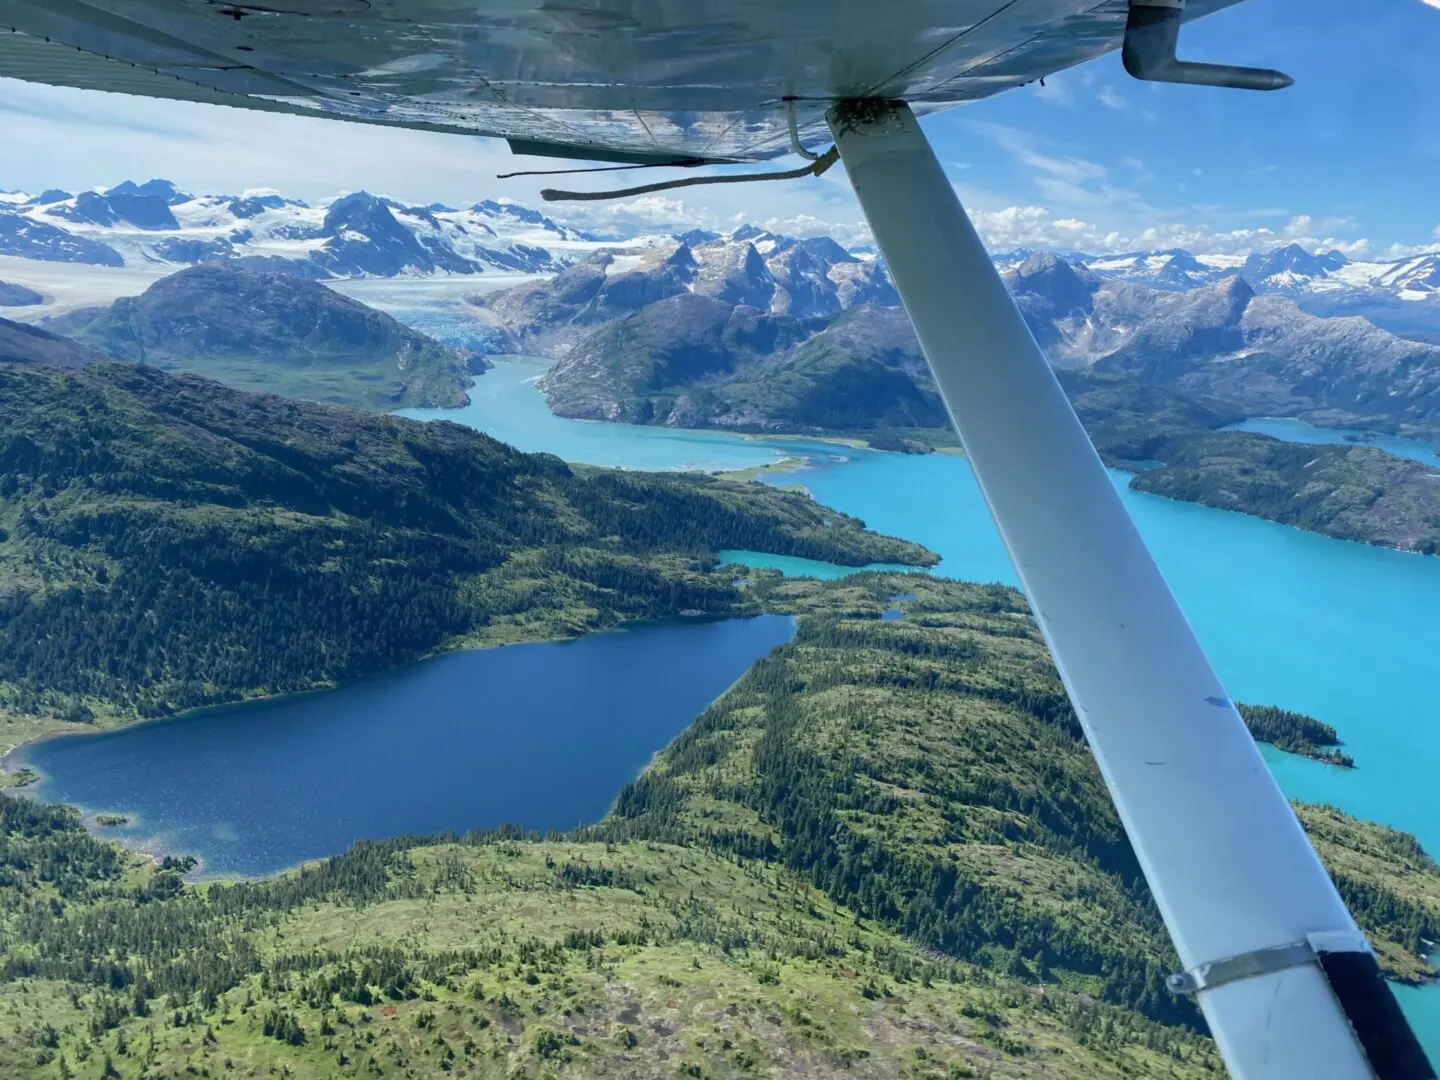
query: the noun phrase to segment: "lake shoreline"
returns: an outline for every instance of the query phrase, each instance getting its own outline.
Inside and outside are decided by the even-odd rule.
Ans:
[[[495,396],[489,401],[478,395],[468,416],[465,410],[402,410],[400,414],[415,419],[444,419],[471,424],[498,437],[525,440],[532,432],[544,442],[530,447],[553,453],[565,460],[597,465],[602,462],[585,459],[583,450],[567,448],[552,436],[567,427],[586,429],[592,434],[608,430],[632,432],[642,439],[678,439],[713,440],[733,446],[771,445],[772,453],[789,458],[805,451],[788,443],[827,444],[889,457],[965,457],[962,447],[941,444],[920,434],[916,439],[931,446],[933,455],[907,455],[895,450],[877,450],[855,434],[810,434],[775,431],[741,431],[720,427],[684,428],[616,421],[572,420],[551,412],[542,395],[534,389],[533,369],[554,364],[550,358],[491,356],[496,365],[484,376],[492,381],[481,390]],[[803,471],[803,465],[788,469],[780,459],[767,462],[721,465],[687,463],[680,467],[743,479],[765,479],[771,475]],[[1295,528],[1305,533],[1408,554],[1425,554],[1378,538],[1353,537],[1338,531],[1300,526],[1245,509],[1232,509],[1234,513]],[[1222,430],[1244,430],[1244,425],[1268,420],[1297,423],[1315,431],[1342,434],[1353,429],[1323,426],[1289,417],[1249,417]],[[511,430],[492,430],[496,416],[494,406],[502,402],[517,415],[531,422]],[[1440,457],[1405,455],[1379,445],[1378,452],[1440,471]],[[1260,432],[1277,442],[1324,446],[1335,444],[1320,440],[1296,440],[1272,433]],[[668,464],[606,462],[628,469],[674,468]],[[506,371],[507,366],[528,377],[511,387]],[[1181,498],[1174,500],[1214,509],[1227,509],[1197,499]],[[1409,439],[1419,447],[1423,441]]]
[[[1200,500],[1179,498],[1162,492],[1145,490],[1133,487],[1131,481],[1143,474],[1110,467],[1109,471],[1126,477],[1126,488],[1135,495],[1183,505],[1200,507],[1206,510],[1264,522],[1305,535],[1319,537],[1329,541],[1392,552],[1399,555],[1425,559],[1440,558],[1440,551],[1433,555],[1413,548],[1406,548],[1376,540],[1369,540],[1308,528],[1286,521],[1246,511],[1215,505]]]
[[[68,737],[117,733],[153,724],[169,722],[245,705],[278,704],[330,693],[443,656],[461,652],[494,650],[511,646],[571,642],[599,634],[613,633],[634,627],[668,620],[625,619],[615,625],[570,635],[553,635],[509,640],[475,641],[460,639],[452,645],[442,646],[399,664],[366,672],[352,679],[316,686],[309,689],[240,696],[233,699],[188,708],[155,716],[127,718],[116,722],[97,724],[36,717],[21,717],[47,725],[43,729],[11,743],[0,755],[0,775],[10,775],[13,754],[42,742]],[[22,785],[0,786],[0,793],[35,786],[33,781]],[[676,614],[675,620],[695,621]]]
[[[576,635],[541,637],[519,641],[458,644],[450,648],[437,649],[404,664],[368,673],[340,684],[281,694],[256,696],[184,710],[164,716],[141,718],[105,727],[69,728],[44,732],[10,747],[0,758],[0,771],[9,772],[16,754],[35,745],[73,736],[112,734],[200,718],[220,710],[263,705],[275,706],[321,698],[370,680],[420,666],[441,657],[465,652],[486,653],[509,644],[565,644],[649,626],[717,621],[734,621],[781,613],[766,610],[754,615],[717,616],[710,620],[676,616],[669,619],[623,621],[617,625]],[[341,852],[303,859],[284,867],[255,874],[224,871],[209,872],[204,854],[179,847],[172,850],[156,847],[156,837],[118,836],[116,830],[127,826],[101,825],[96,818],[112,814],[126,817],[130,826],[145,817],[138,809],[117,805],[97,805],[71,800],[62,800],[80,813],[83,825],[91,835],[114,842],[132,852],[158,862],[165,855],[194,855],[198,866],[184,877],[191,882],[261,880],[277,877]],[[1316,754],[1282,748],[1271,742],[1257,738],[1257,742],[1270,747],[1280,754],[1342,769],[1346,767]],[[663,746],[657,747],[629,780],[648,772],[667,746],[692,726],[703,708]],[[25,797],[26,790],[41,788],[49,778],[45,770],[28,761],[19,767],[35,773],[35,779],[11,793]],[[737,686],[754,666],[753,662],[725,686],[708,704],[718,701]],[[924,568],[874,567],[868,572],[925,573]],[[835,567],[844,575],[867,572],[868,568]],[[783,576],[807,578],[803,572],[778,570]]]
[[[200,860],[186,881],[265,879],[344,852],[360,840],[489,830],[506,825],[539,832],[563,832],[600,821],[621,790],[776,645],[794,638],[795,617],[785,613],[748,611],[729,616],[632,620],[588,634],[526,642],[550,648],[499,661],[493,645],[448,650],[332,688],[218,704],[97,730],[51,732],[9,749],[0,764],[34,770],[39,781],[11,794],[33,801],[71,806],[89,834],[147,857],[194,855]],[[418,765],[425,770],[427,793],[402,805],[366,796]],[[650,677],[658,669],[673,673],[667,688],[656,688]],[[130,819],[124,824],[100,825],[108,814]]]

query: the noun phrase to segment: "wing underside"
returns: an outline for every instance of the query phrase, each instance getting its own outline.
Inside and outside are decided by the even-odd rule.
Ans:
[[[1126,20],[1127,0],[906,0],[882,6],[871,0],[324,0],[0,0],[0,76],[66,86],[595,149],[658,159],[756,160],[785,153],[789,146],[786,112],[792,99],[801,131],[824,137],[823,109],[840,97],[904,98],[919,111],[983,99],[1118,48]],[[1187,15],[1202,16],[1236,0],[1189,0]]]

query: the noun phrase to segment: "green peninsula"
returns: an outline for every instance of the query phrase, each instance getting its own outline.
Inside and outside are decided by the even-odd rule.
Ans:
[[[918,545],[878,535],[801,495],[696,475],[642,474],[569,466],[551,455],[523,453],[458,424],[421,422],[231,390],[205,379],[116,362],[69,372],[37,365],[0,365],[0,712],[67,722],[115,722],[203,705],[323,687],[455,646],[560,637],[691,609],[714,615],[754,612],[757,605],[716,562],[716,550],[743,548],[858,565],[876,561],[929,565],[936,557]]]

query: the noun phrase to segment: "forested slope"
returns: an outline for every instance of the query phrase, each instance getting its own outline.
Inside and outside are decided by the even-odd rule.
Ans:
[[[1064,692],[1021,595],[1012,589],[911,576],[901,579],[865,575],[837,585],[769,581],[762,590],[771,610],[809,611],[793,643],[776,649],[669,747],[652,769],[619,795],[614,816],[621,835],[704,837],[719,850],[782,862],[843,903],[948,954],[1077,986],[1160,1019],[1184,1022],[1191,1006],[1163,991],[1161,976],[1176,962]],[[1393,972],[1428,978],[1419,952],[1440,926],[1440,875],[1427,866],[1424,903],[1411,903],[1410,862],[1397,859],[1386,897],[1346,894],[1363,926],[1378,938]],[[1246,707],[1271,739],[1309,718]],[[879,621],[885,593],[902,589],[915,596],[898,622]],[[1319,739],[1333,738],[1333,731],[1311,721]]]
[[[387,314],[303,277],[208,263],[183,270],[156,281],[140,296],[122,297],[106,307],[82,308],[45,320],[45,327],[115,359],[207,375],[235,388],[381,410],[409,407],[451,407],[465,404],[472,377],[486,368],[480,355],[440,343],[400,323]]]
[[[294,1078],[583,1077],[1055,1078],[1223,1076],[1194,1009],[1159,986],[1176,962],[1038,635],[1015,591],[911,576],[869,574],[822,584],[757,575],[752,588],[767,607],[801,614],[799,637],[760,663],[621,793],[609,818],[572,836],[541,838],[508,833],[360,843],[349,853],[268,881],[182,885],[179,866],[150,866],[85,833],[72,812],[0,798],[0,1073],[22,1077],[283,1075]],[[1421,942],[1440,932],[1440,873],[1412,838],[1321,808],[1301,808],[1312,837],[1393,975],[1422,979]],[[886,623],[881,611],[899,605],[904,617]]]
[[[207,380],[121,364],[101,364],[78,372],[0,365],[0,708],[73,717],[156,715],[203,704],[328,685],[460,642],[557,636],[691,609],[718,615],[754,607],[715,566],[714,551],[742,547],[858,565],[873,561],[934,562],[919,545],[884,538],[800,495],[695,476],[573,470],[554,456],[525,454],[455,423],[429,424],[233,391]]]

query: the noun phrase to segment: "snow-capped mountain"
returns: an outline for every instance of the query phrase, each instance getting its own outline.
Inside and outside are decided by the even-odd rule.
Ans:
[[[1375,287],[1393,289],[1403,294],[1412,293],[1440,294],[1440,252],[1432,252],[1386,264],[1384,269],[1370,280],[1370,284]]]
[[[414,205],[359,191],[314,206],[272,191],[196,195],[162,178],[87,192],[0,193],[0,267],[8,279],[50,295],[67,289],[84,297],[63,297],[56,309],[115,298],[185,266],[212,263],[289,273],[317,280],[555,274],[605,253],[604,277],[655,269],[683,247],[695,266],[669,285],[783,315],[827,315],[861,304],[893,305],[899,301],[874,252],[845,248],[827,236],[784,237],[747,224],[726,235],[700,228],[669,236],[638,236],[622,242],[601,240],[521,204],[486,199],[460,209],[440,204]],[[1351,261],[1338,251],[1316,252],[1292,244],[1252,254],[1197,254],[1181,249],[1102,255],[1067,252],[1061,256],[1099,276],[1174,292],[1203,288],[1238,275],[1259,295],[1286,295],[1312,315],[1360,315],[1399,335],[1440,343],[1440,251],[1392,261]],[[1035,252],[1021,249],[995,256],[1001,270],[1012,271]],[[625,279],[617,291],[597,286],[602,308],[638,285]],[[73,275],[63,267],[38,268],[39,263],[85,265]],[[28,276],[20,259],[37,266]]]
[[[1178,291],[1210,284],[1236,274],[1260,294],[1302,295],[1309,293],[1369,290],[1417,300],[1440,294],[1440,251],[1391,261],[1352,261],[1339,251],[1311,252],[1294,243],[1265,252],[1240,255],[1194,255],[1182,249],[1099,256],[1083,254],[1065,254],[1066,259],[1104,277]],[[1031,253],[1025,250],[997,258],[1003,264],[1016,265]]]
[[[881,261],[857,257],[828,237],[798,238],[781,236],[745,224],[728,236],[699,231],[674,239],[653,241],[641,249],[603,249],[547,281],[531,282],[470,298],[478,313],[509,332],[515,345],[537,353],[561,355],[584,333],[666,299],[688,293],[766,313],[800,319],[827,317],[861,304],[897,306],[899,299]]]
[[[1250,416],[1297,416],[1324,425],[1397,431],[1433,439],[1440,430],[1440,345],[1405,339],[1360,318],[1320,317],[1306,312],[1295,299],[1275,293],[1263,296],[1236,273],[1192,290],[1166,290],[1114,279],[1048,254],[1038,254],[1005,275],[1024,317],[1056,367],[1116,372],[1220,401]]]
[[[1352,261],[1339,251],[1312,252],[1292,243],[1266,252],[1243,255],[1193,254],[1182,249],[1097,256],[1083,253],[1067,253],[1062,256],[1074,266],[1083,267],[1102,278],[1176,292],[1206,287],[1234,276],[1243,280],[1259,295],[1288,296],[1305,312],[1319,316],[1360,316],[1400,336],[1440,343],[1440,251],[1390,261]],[[1008,273],[1034,253],[1026,250],[997,255],[996,263]]]
[[[129,181],[103,191],[69,192],[52,189],[33,197],[20,192],[0,195],[0,254],[33,260],[119,267],[188,265],[219,262],[319,279],[443,274],[552,273],[601,246],[590,237],[519,204],[487,200],[459,209],[438,204],[414,206],[360,191],[315,206],[271,192],[249,192],[238,195],[192,195],[161,179],[139,184]]]

